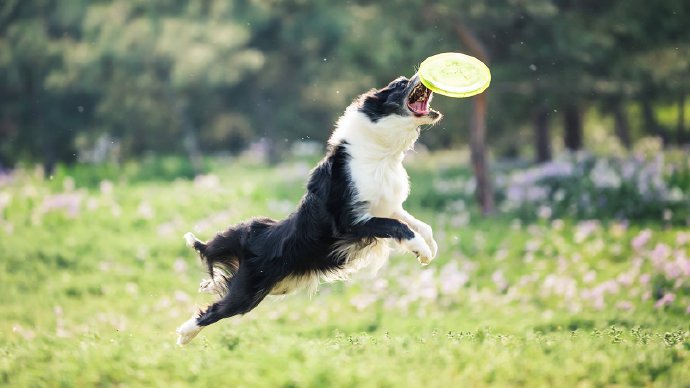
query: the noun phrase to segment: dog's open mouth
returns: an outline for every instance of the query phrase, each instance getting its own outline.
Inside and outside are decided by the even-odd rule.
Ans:
[[[407,106],[412,111],[415,116],[421,116],[426,115],[430,113],[430,103],[432,96],[432,91],[419,82],[414,88],[411,92],[409,96]]]

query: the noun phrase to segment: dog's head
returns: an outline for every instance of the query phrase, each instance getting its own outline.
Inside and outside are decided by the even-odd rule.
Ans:
[[[430,108],[430,103],[434,94],[420,82],[418,74],[409,79],[405,77],[400,77],[394,80],[384,87],[378,90],[374,89],[364,94],[359,100],[359,111],[365,114],[372,122],[376,122],[386,117],[394,115],[401,116],[409,119],[418,125],[427,124],[432,124],[440,120],[442,117],[441,113]]]

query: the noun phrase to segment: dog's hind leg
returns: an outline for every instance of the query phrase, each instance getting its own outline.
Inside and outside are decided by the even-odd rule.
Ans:
[[[228,282],[229,289],[223,298],[183,324],[177,330],[178,338],[177,345],[183,345],[191,341],[204,327],[216,322],[221,319],[249,312],[259,304],[269,292],[272,285],[268,285],[263,279],[257,279],[253,277],[249,270],[244,270],[240,268],[233,278]]]
[[[192,317],[187,321],[177,328],[176,333],[178,334],[177,345],[184,345],[190,342],[203,328],[197,324],[197,317]]]
[[[212,277],[208,279],[204,279],[200,282],[198,291],[200,292],[212,294],[218,294],[222,295],[226,290],[224,283],[228,278],[218,271],[213,270],[214,273]],[[208,245],[198,240],[190,231],[183,236],[187,246],[195,249],[202,257],[206,257],[206,252]]]
[[[202,279],[199,285],[198,291],[201,293],[215,294],[224,295],[227,289],[227,288],[224,284],[226,280],[224,276],[219,274],[218,271],[214,271],[214,277],[207,279]]]
[[[238,234],[242,233],[236,229],[232,228],[225,232],[217,234],[214,238],[206,243],[201,242],[191,233],[187,233],[184,237],[188,246],[193,247],[200,255],[202,259],[206,262],[210,279],[203,279],[199,286],[199,292],[216,293],[222,296],[227,290],[227,280],[231,278],[237,270],[239,266],[239,258],[242,254]]]

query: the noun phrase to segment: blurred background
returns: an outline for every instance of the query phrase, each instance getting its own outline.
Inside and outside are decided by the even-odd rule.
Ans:
[[[152,154],[188,156],[192,161],[198,153],[238,153],[260,143],[274,162],[296,142],[308,140],[324,143],[337,117],[355,96],[401,75],[411,76],[423,58],[443,51],[461,51],[487,61],[494,75],[485,114],[488,142],[493,157],[544,162],[565,149],[574,151],[586,148],[630,149],[640,138],[656,136],[664,147],[687,145],[690,140],[688,125],[690,78],[690,3],[684,0],[611,2],[558,0],[479,1],[290,1],[255,0],[219,1],[136,0],[102,1],[4,0],[0,6],[0,167],[10,168],[20,163],[42,163],[49,173],[59,163],[121,161]],[[440,125],[422,136],[421,142],[430,149],[465,147],[469,143],[473,104],[437,95],[433,105],[447,116]]]
[[[381,1],[229,0],[0,0],[0,386],[211,386],[227,380],[230,386],[458,386],[458,380],[472,386],[689,386],[690,378],[690,6],[689,0],[451,0]],[[432,103],[446,118],[424,132],[405,162],[413,187],[404,207],[434,228],[440,257],[423,269],[411,255],[397,255],[373,278],[363,273],[351,281],[324,285],[312,299],[303,292],[282,300],[267,300],[250,314],[213,325],[187,348],[175,348],[175,327],[217,296],[195,293],[205,270],[180,237],[191,230],[204,240],[230,225],[258,214],[281,219],[300,201],[309,172],[321,157],[335,121],[356,96],[402,75],[411,76],[426,57],[448,51],[468,53],[485,61],[492,71],[492,84],[484,94],[461,100],[437,95]]]

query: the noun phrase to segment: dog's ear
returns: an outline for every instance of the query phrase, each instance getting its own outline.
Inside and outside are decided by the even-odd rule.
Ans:
[[[392,83],[377,94],[384,109],[388,113],[392,113],[399,109],[404,99],[404,84],[402,85],[398,83],[394,84]]]
[[[369,116],[372,121],[376,121],[385,116],[398,112],[403,104],[405,89],[409,80],[403,77],[399,77],[381,89],[373,89],[361,96],[359,100],[360,110]]]
[[[381,89],[373,89],[369,91],[366,95],[366,99],[371,103],[378,105],[383,106],[390,104],[389,100],[392,90],[387,86]]]
[[[381,108],[379,108],[383,114],[390,114],[394,112],[399,108],[399,104],[396,100],[395,96],[396,92],[395,88],[392,88],[390,84],[382,89],[377,90],[375,94],[372,97],[375,102]]]

